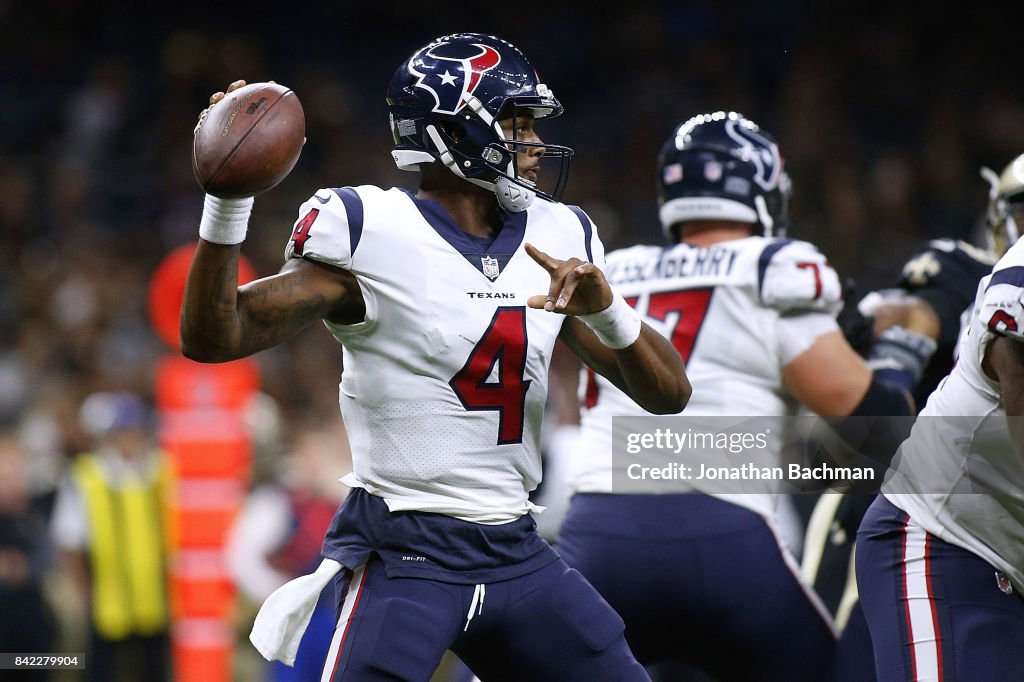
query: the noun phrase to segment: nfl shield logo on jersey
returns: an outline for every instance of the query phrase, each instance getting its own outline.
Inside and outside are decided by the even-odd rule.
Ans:
[[[487,256],[482,256],[481,258],[483,274],[490,279],[495,279],[500,273],[499,263],[497,259]]]

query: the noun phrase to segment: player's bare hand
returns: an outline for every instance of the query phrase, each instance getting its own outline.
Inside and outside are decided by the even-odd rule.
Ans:
[[[196,126],[194,132],[198,131],[206,117],[210,108],[222,100],[227,94],[244,86],[248,83],[244,80],[236,80],[227,87],[226,91],[219,91],[210,96],[209,102],[209,106],[201,112]]]
[[[530,244],[526,244],[525,248],[528,254],[549,273],[551,279],[548,294],[531,296],[527,301],[528,307],[569,315],[583,315],[605,310],[612,302],[612,291],[601,270],[591,263],[574,258],[565,261],[552,257]]]

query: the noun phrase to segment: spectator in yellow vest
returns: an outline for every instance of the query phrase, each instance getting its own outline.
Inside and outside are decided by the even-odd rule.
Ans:
[[[131,680],[163,681],[170,678],[169,625],[166,572],[169,542],[166,518],[171,477],[167,456],[154,444],[152,412],[142,398],[130,393],[94,393],[84,401],[79,415],[84,428],[94,439],[93,451],[76,455],[57,497],[52,522],[53,539],[60,552],[62,564],[72,575],[87,600],[91,626],[90,649],[87,655],[88,680]]]

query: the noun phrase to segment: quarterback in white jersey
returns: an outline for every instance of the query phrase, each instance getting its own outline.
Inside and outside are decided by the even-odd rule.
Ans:
[[[992,271],[993,266],[1020,234],[1018,226],[1024,215],[1024,154],[1017,155],[998,173],[984,166],[980,175],[989,182],[989,201],[981,221],[984,226],[984,247],[953,239],[931,239],[924,242],[908,257],[894,286],[869,293],[859,301],[850,299],[838,318],[851,344],[871,361],[886,345],[891,325],[914,325],[935,341],[937,350],[920,372],[906,375],[907,386],[913,393],[916,404],[923,407],[932,393],[953,369],[961,336],[971,327],[978,283]],[[814,565],[815,587],[837,607],[838,617],[847,621],[837,648],[838,669],[835,682],[858,681],[873,678],[875,669],[871,638],[858,597],[853,556],[858,528],[875,495],[834,495],[822,496],[808,527],[807,545],[820,551],[805,551],[802,560],[805,566]],[[922,429],[954,430],[953,424],[921,424]]]
[[[823,255],[810,243],[783,238],[789,184],[776,143],[766,131],[738,113],[717,112],[697,116],[678,126],[663,147],[658,161],[660,217],[671,247],[637,246],[608,254],[605,272],[610,284],[679,350],[695,392],[684,413],[688,419],[755,416],[781,431],[801,403],[822,416],[909,412],[908,395],[873,379],[872,371],[845,341],[834,317],[841,304],[840,280]],[[613,451],[612,418],[647,414],[610,383],[593,374],[583,380],[581,433],[572,457],[572,498],[555,546],[568,564],[581,571],[625,619],[627,640],[642,664],[682,662],[720,679],[824,680],[835,638],[829,615],[799,575],[799,569],[776,527],[776,493],[752,494],[737,483],[731,492],[696,476],[674,482],[669,493],[660,479],[649,486],[627,480],[628,457]],[[767,452],[769,463],[781,464],[779,451]]]
[[[930,679],[1018,679],[1024,666],[1024,481],[1024,301],[1024,242],[1018,240],[979,284],[969,323],[960,337],[956,365],[931,396],[893,461],[893,472],[863,520],[857,538],[857,573],[861,599],[871,632],[879,680]]]
[[[528,496],[540,479],[539,439],[553,345],[559,337],[583,360],[655,413],[677,413],[685,406],[690,390],[679,354],[612,291],[602,273],[603,247],[586,213],[557,201],[572,150],[540,141],[533,122],[560,113],[562,106],[518,48],[495,36],[467,33],[444,36],[415,51],[396,71],[386,94],[397,166],[421,172],[418,192],[365,186],[318,190],[300,209],[286,251],[286,264],[278,274],[237,288],[238,257],[253,199],[207,198],[182,313],[182,350],[189,358],[218,363],[246,356],[285,341],[311,322],[322,320],[345,350],[339,400],[351,443],[355,471],[344,481],[353,487],[327,531],[320,568],[281,587],[262,606],[249,638],[266,658],[291,662],[322,587],[334,580],[339,616],[321,680],[428,680],[449,648],[480,677],[489,680],[648,680],[626,644],[621,619],[578,573],[571,571],[536,531]],[[564,162],[551,193],[539,186],[541,160]]]
[[[495,240],[484,248],[459,229],[438,203],[403,190],[363,187],[320,190],[300,208],[298,224],[286,250],[286,258],[305,258],[347,270],[357,277],[366,307],[364,320],[356,324],[325,323],[344,349],[340,402],[353,453],[353,471],[343,482],[383,498],[391,512],[413,510],[441,513],[477,523],[499,524],[515,520],[532,509],[527,497],[541,479],[539,440],[547,393],[548,364],[564,318],[526,307],[528,297],[547,288],[548,276],[523,248],[527,242],[561,260],[579,254],[596,264],[603,263],[603,248],[586,215],[579,208],[539,201],[530,210],[511,215]]]

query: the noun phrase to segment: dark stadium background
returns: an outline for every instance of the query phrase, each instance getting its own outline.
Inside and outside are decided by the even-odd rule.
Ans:
[[[258,200],[243,251],[262,276],[277,271],[297,206],[318,187],[365,183],[412,186],[416,177],[393,169],[383,94],[395,66],[414,49],[437,35],[463,30],[493,32],[521,47],[565,106],[565,115],[540,127],[542,138],[576,148],[566,201],[582,205],[592,215],[608,248],[661,239],[654,201],[654,158],[673,125],[692,114],[719,109],[738,110],[776,134],[794,183],[791,236],[815,241],[843,276],[856,278],[862,290],[891,283],[902,260],[925,237],[975,238],[988,191],[978,167],[1000,168],[1024,149],[1024,95],[1020,22],[1007,13],[1012,3],[735,1],[625,2],[603,9],[578,3],[478,3],[473,7],[424,2],[152,3],[58,0],[0,0],[0,424],[21,436],[33,463],[32,480],[44,496],[65,460],[85,444],[75,416],[83,398],[93,391],[126,388],[151,396],[153,362],[167,351],[148,326],[145,295],[153,268],[175,247],[195,240],[202,202],[188,163],[192,128],[209,95],[236,79],[275,80],[293,88],[305,105],[309,141],[291,177]],[[340,352],[325,330],[316,325],[286,345],[258,356],[266,393],[276,401],[286,430],[312,421],[335,419]]]
[[[856,277],[864,288],[885,284],[914,245],[925,236],[971,237],[988,192],[977,171],[982,164],[1000,168],[1024,148],[1024,92],[1019,77],[1019,34],[1006,10],[954,3],[772,2],[631,2],[603,11],[550,4],[478,3],[473,14],[452,5],[416,2],[261,3],[185,4],[43,0],[0,3],[0,351],[7,360],[19,348],[45,377],[56,375],[77,392],[102,379],[104,355],[117,354],[120,373],[145,373],[145,354],[163,351],[146,333],[139,309],[149,273],[167,251],[194,238],[202,201],[188,167],[191,129],[208,96],[237,78],[281,81],[297,91],[306,107],[309,141],[295,171],[280,187],[259,199],[244,252],[264,275],[276,271],[297,205],[319,186],[369,183],[410,185],[416,178],[393,168],[382,93],[398,61],[430,37],[458,30],[493,31],[523,47],[568,112],[540,129],[548,139],[577,149],[566,199],[589,210],[609,248],[637,240],[660,240],[654,203],[653,159],[674,124],[694,113],[717,109],[739,110],[777,135],[794,181],[791,235],[816,242],[843,276]],[[336,361],[284,349],[266,355],[269,372],[290,378],[273,388],[289,411],[334,404],[319,383],[334,372],[292,371],[296,362]],[[103,293],[90,329],[64,333],[52,298],[63,284],[78,277],[98,284]],[[14,419],[27,405],[0,392],[0,413]],[[110,349],[104,339],[120,325],[128,340]]]

